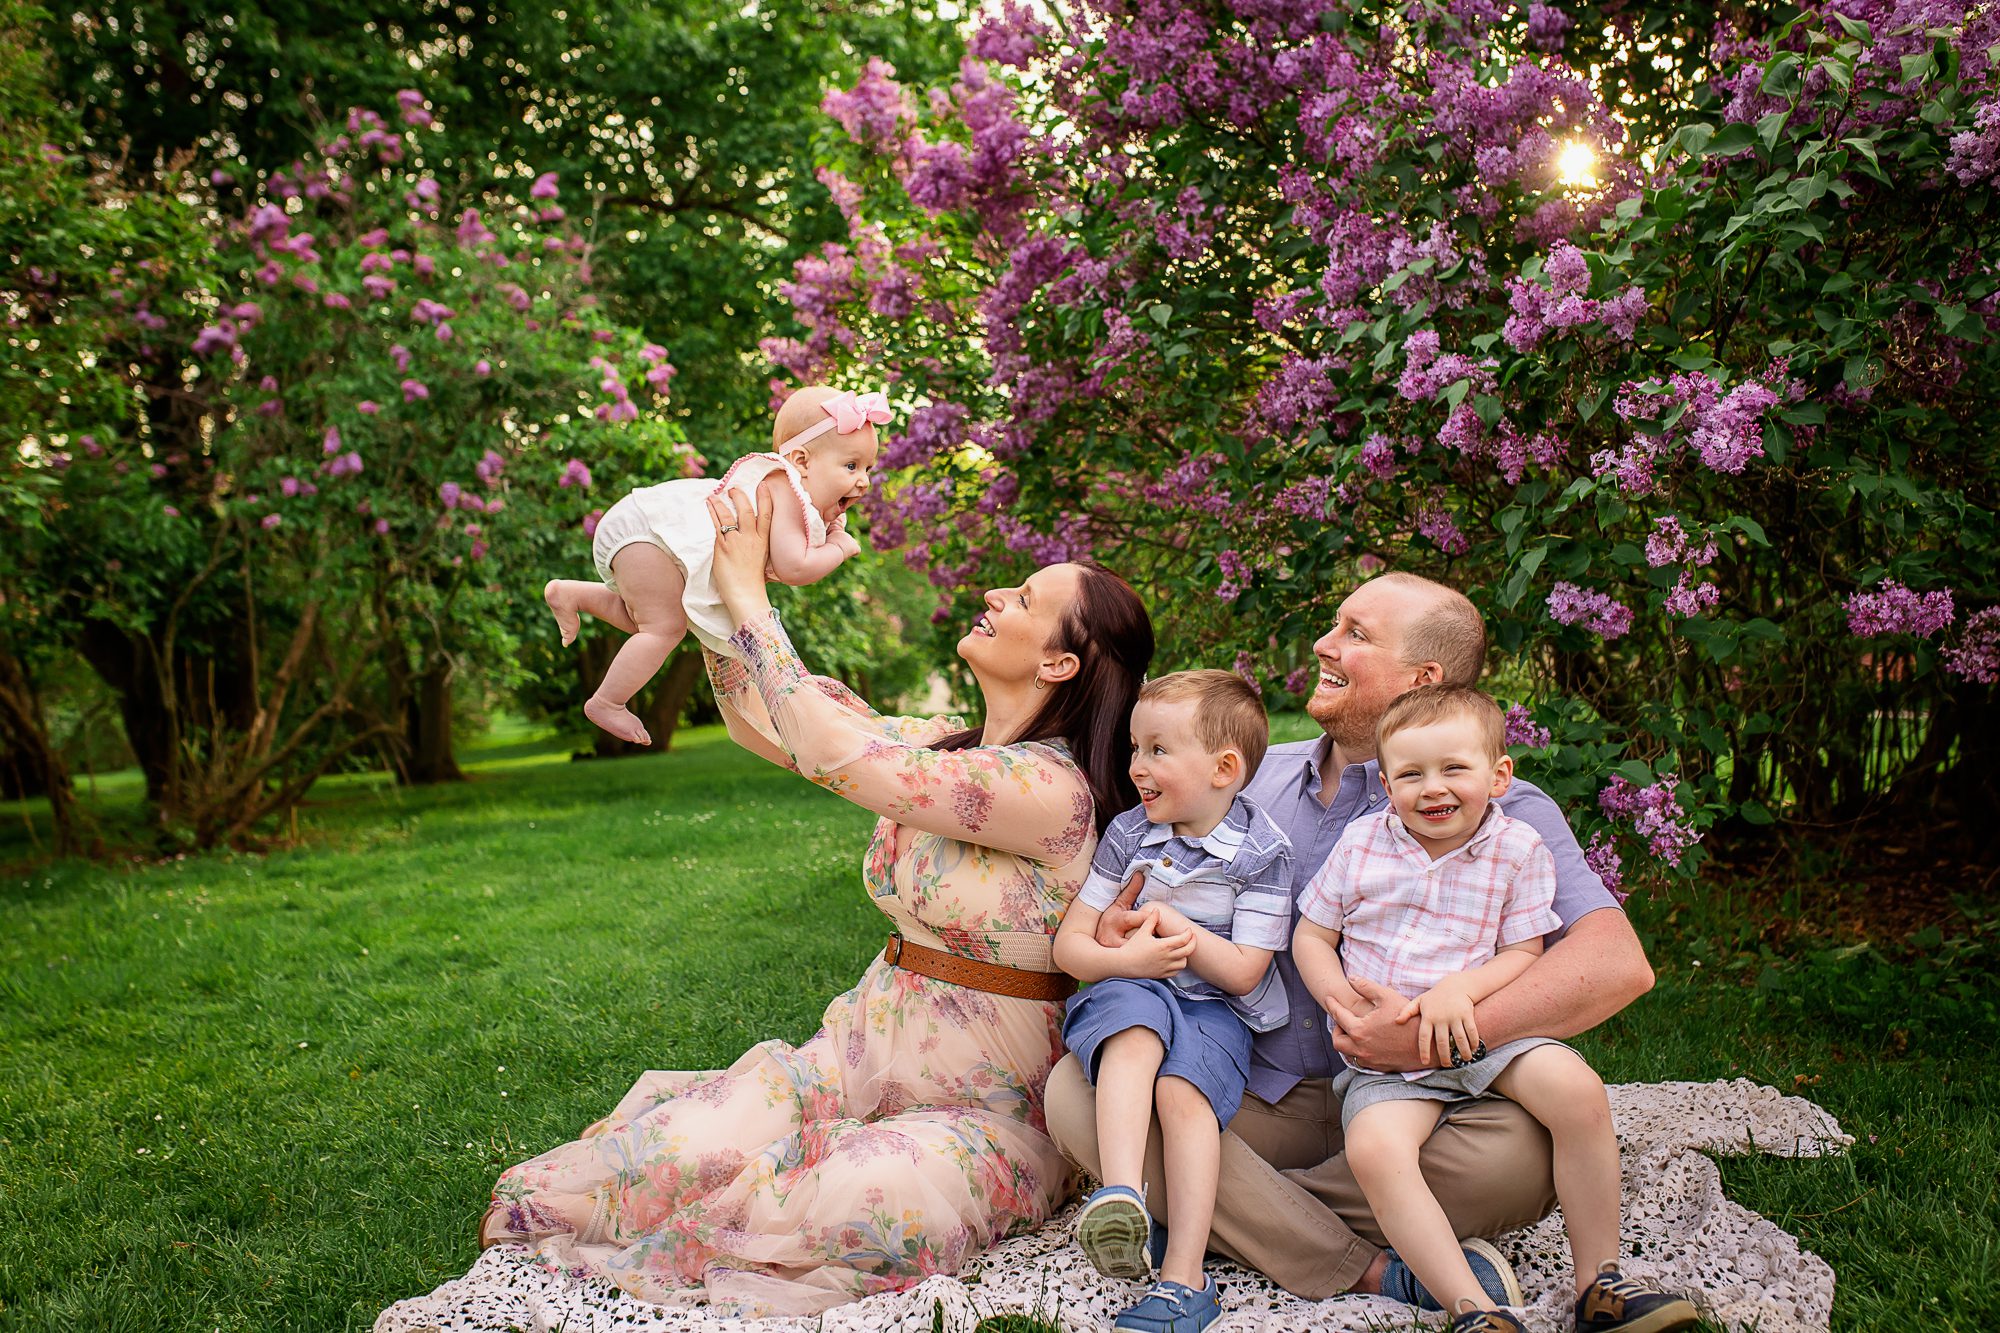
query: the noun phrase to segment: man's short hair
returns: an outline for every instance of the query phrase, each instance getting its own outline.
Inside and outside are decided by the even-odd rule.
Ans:
[[[1268,719],[1258,692],[1234,672],[1214,669],[1173,672],[1146,681],[1138,694],[1140,702],[1177,703],[1192,701],[1195,705],[1194,717],[1196,739],[1213,753],[1233,748],[1243,757],[1246,779],[1256,771],[1269,745]]]
[[[1447,683],[1470,684],[1477,680],[1483,668],[1486,646],[1486,633],[1483,619],[1475,606],[1463,594],[1443,584],[1408,572],[1394,571],[1377,576],[1374,582],[1386,582],[1428,595],[1429,603],[1413,615],[1404,627],[1400,651],[1405,664],[1413,666],[1430,661],[1439,663]]]
[[[1470,719],[1479,726],[1482,740],[1490,757],[1496,760],[1505,754],[1505,717],[1497,703],[1482,691],[1468,684],[1446,683],[1416,687],[1394,697],[1376,725],[1376,743],[1378,755],[1391,736],[1400,731],[1460,718]]]

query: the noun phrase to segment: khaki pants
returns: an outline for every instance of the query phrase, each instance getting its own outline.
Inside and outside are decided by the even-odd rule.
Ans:
[[[1345,1159],[1339,1107],[1328,1080],[1305,1080],[1274,1106],[1249,1093],[1223,1136],[1219,1183],[1209,1248],[1262,1273],[1295,1296],[1319,1300],[1346,1292],[1360,1279],[1386,1242]],[[1496,1097],[1455,1104],[1421,1151],[1420,1168],[1460,1237],[1490,1235],[1536,1222],[1555,1207],[1551,1141],[1545,1129],[1516,1104]],[[1047,1084],[1046,1113],[1050,1136],[1067,1157],[1094,1177],[1100,1174],[1094,1092],[1074,1054],[1057,1064]],[[1165,1189],[1158,1121],[1150,1129],[1144,1163],[1149,1209],[1171,1225],[1172,1208]]]

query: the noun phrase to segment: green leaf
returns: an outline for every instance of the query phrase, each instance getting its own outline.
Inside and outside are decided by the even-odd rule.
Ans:
[[[1904,55],[1900,60],[1902,79],[1906,82],[1925,80],[1936,74],[1938,69],[1936,57],[1933,52],[1926,51],[1918,54]]]
[[[1158,325],[1164,328],[1170,323],[1174,313],[1172,306],[1164,302],[1155,302],[1149,309],[1148,314]]]
[[[1763,144],[1767,151],[1775,148],[1778,139],[1783,132],[1791,111],[1787,108],[1766,114],[1756,122],[1756,136]]]
[[[1802,58],[1798,53],[1789,51],[1782,53],[1768,63],[1759,86],[1759,92],[1782,95],[1783,89],[1794,77]]]
[[[1504,608],[1511,609],[1520,602],[1533,576],[1545,560],[1549,547],[1545,544],[1527,550],[1497,593],[1499,602]]]
[[[1775,823],[1775,817],[1769,809],[1757,801],[1752,800],[1741,803],[1737,813],[1749,824],[1763,826]]]
[[[1751,125],[1743,123],[1730,123],[1711,136],[1700,151],[1700,156],[1707,157],[1736,154],[1757,144],[1757,132]]]

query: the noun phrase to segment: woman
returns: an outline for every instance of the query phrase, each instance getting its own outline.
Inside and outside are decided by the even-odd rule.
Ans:
[[[806,675],[768,602],[763,581],[770,521],[736,491],[712,502],[718,533],[713,575],[743,661],[709,660],[719,702],[738,742],[882,816],[863,862],[864,884],[898,933],[855,988],[827,1007],[821,1032],[800,1048],[764,1042],[722,1072],[647,1075],[587,1137],[508,1170],[497,1183],[483,1241],[528,1240],[550,1265],[598,1274],[648,1301],[707,1300],[745,1314],[804,1314],[948,1272],[1009,1234],[1041,1224],[1069,1191],[1069,1169],[1043,1129],[1042,1090],[1060,1047],[1061,1001],[1070,989],[1051,962],[1051,937],[1090,865],[1098,833],[1113,814],[1137,802],[1127,774],[1130,711],[1154,644],[1144,605],[1120,578],[1090,565],[1044,567],[1018,587],[996,590],[957,647],[983,693],[985,725],[967,730],[956,720],[881,717],[836,683]]]

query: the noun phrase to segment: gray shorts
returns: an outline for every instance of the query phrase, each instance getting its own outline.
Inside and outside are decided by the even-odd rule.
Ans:
[[[1341,1119],[1344,1132],[1361,1110],[1379,1102],[1407,1100],[1432,1100],[1446,1105],[1488,1095],[1493,1081],[1520,1055],[1539,1046],[1554,1045],[1572,1049],[1553,1039],[1534,1037],[1509,1042],[1490,1050],[1486,1056],[1464,1067],[1430,1070],[1421,1079],[1409,1080],[1402,1075],[1345,1068],[1332,1080],[1332,1091],[1341,1098]]]

